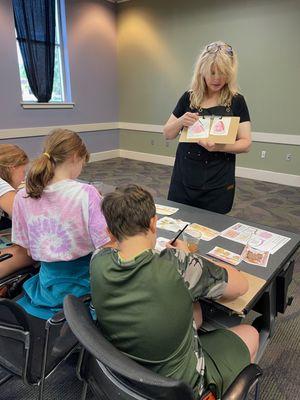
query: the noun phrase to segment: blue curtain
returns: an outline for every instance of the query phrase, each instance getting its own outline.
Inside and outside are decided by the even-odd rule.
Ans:
[[[33,94],[35,95],[39,102],[49,102],[52,94],[54,73],[55,45],[55,0],[13,0],[13,6],[17,38],[20,48],[28,81]]]

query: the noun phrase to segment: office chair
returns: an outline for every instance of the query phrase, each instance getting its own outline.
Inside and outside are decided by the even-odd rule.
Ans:
[[[32,266],[25,267],[10,274],[0,279],[0,297],[11,298],[15,297],[21,293],[23,283],[28,279],[34,275],[39,272],[39,265],[30,265]]]
[[[92,320],[88,308],[74,296],[68,295],[64,301],[64,313],[71,329],[76,337],[83,347],[79,360],[77,370],[80,379],[84,382],[81,400],[85,400],[88,385],[97,399],[106,400],[190,400],[194,399],[192,388],[184,382],[163,377],[141,366],[126,356],[106,340]],[[252,387],[258,383],[258,379],[262,373],[261,369],[254,363],[243,370],[223,396],[222,400],[245,400]],[[258,389],[255,397],[258,399]]]
[[[35,265],[28,266],[15,271],[8,275],[0,279],[0,297],[12,298],[17,296],[21,291],[23,283],[29,278],[39,272],[39,264],[35,262]],[[0,229],[0,233],[10,237],[10,229],[6,230],[7,224],[11,224],[11,220],[8,218],[2,217],[0,223],[1,227]],[[14,254],[9,254],[9,247],[7,247],[8,253],[6,254],[1,254],[0,263],[5,261],[5,256],[12,258]]]
[[[42,400],[43,396],[44,382],[47,377],[54,372],[59,365],[77,348],[78,342],[67,323],[62,310],[46,321],[33,317],[27,314],[24,309],[15,302],[9,299],[1,298],[0,303],[0,365],[12,375],[8,379],[15,375],[21,377],[24,383],[30,385],[38,385],[39,389],[38,399]],[[7,379],[3,379],[0,383],[4,383]]]

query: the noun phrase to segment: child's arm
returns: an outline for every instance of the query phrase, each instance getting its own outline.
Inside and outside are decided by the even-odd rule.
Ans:
[[[108,234],[106,228],[106,222],[104,217],[101,211],[101,204],[102,198],[94,186],[89,185],[88,189],[89,191],[89,214],[88,227],[91,239],[95,248],[96,249],[104,246],[108,246],[111,242]]]
[[[240,272],[229,266],[220,266],[205,257],[203,257],[198,254],[183,252],[179,251],[173,254],[177,260],[176,265],[178,270],[185,282],[191,294],[193,301],[194,301],[202,297],[210,299],[220,299],[218,298],[234,299],[246,293],[248,289],[248,282],[244,276]],[[184,250],[177,247],[177,241],[176,244],[176,250]]]
[[[30,244],[29,242],[28,231],[26,213],[24,207],[24,201],[25,191],[21,189],[16,195],[14,201],[13,209],[12,228],[12,242],[21,246],[27,250],[27,253],[30,257]]]
[[[221,268],[226,269],[228,274],[228,280],[227,285],[223,293],[222,298],[229,300],[232,300],[243,295],[247,292],[249,288],[249,284],[247,279],[241,272],[230,266],[225,265],[219,268]]]
[[[228,277],[227,285],[223,293],[222,298],[229,300],[232,300],[245,294],[249,290],[249,285],[248,281],[244,275],[240,273],[237,269],[223,262],[212,260],[204,256],[201,256],[202,259],[206,260],[210,263],[226,270]]]
[[[1,209],[5,212],[11,217],[12,215],[14,199],[16,194],[15,191],[9,191],[1,196],[0,199],[0,209]]]

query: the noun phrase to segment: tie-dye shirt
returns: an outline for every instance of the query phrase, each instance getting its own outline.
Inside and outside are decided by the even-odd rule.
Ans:
[[[39,200],[27,197],[25,189],[20,190],[15,197],[13,212],[12,241],[29,250],[33,259],[46,262],[65,261],[73,260],[86,255],[108,242],[109,238],[106,232],[106,223],[100,208],[102,198],[92,185],[68,179],[47,186]]]

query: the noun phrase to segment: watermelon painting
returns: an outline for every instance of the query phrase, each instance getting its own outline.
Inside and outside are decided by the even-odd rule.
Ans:
[[[190,132],[193,133],[201,133],[205,131],[205,129],[202,124],[200,120],[198,121],[190,128]]]
[[[220,120],[214,125],[214,131],[217,133],[223,133],[225,131],[225,127],[223,122],[224,121]]]
[[[215,117],[212,125],[210,134],[213,135],[221,135],[223,136],[228,135],[231,119],[230,117],[225,117],[221,118],[219,117]]]
[[[192,139],[196,139],[207,138],[209,134],[210,123],[209,119],[205,118],[199,118],[193,125],[188,128],[187,134],[187,138]]]

